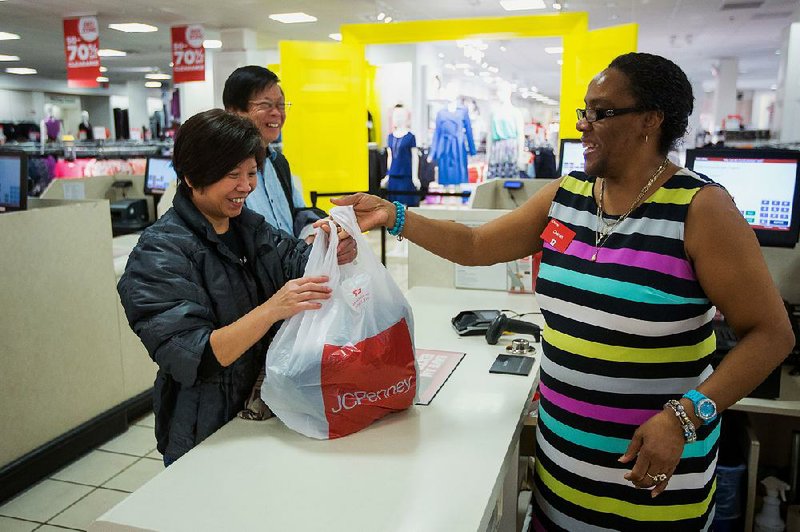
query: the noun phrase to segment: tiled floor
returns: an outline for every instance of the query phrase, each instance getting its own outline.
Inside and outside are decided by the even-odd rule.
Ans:
[[[10,532],[84,530],[97,518],[164,469],[161,455],[155,450],[156,444],[152,413],[129,427],[126,432],[106,443],[0,506],[0,532]],[[403,292],[407,292],[407,250],[394,239],[387,237],[387,268]],[[366,235],[372,249],[379,257],[380,251],[380,232],[373,231]]]
[[[129,427],[126,432],[104,444],[9,501],[0,507],[0,531],[6,532],[27,531],[85,530],[93,521],[163,469],[162,457],[155,451],[156,443],[153,426],[153,415],[150,414]]]

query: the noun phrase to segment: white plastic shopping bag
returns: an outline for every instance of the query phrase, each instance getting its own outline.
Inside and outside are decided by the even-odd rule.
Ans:
[[[329,235],[318,228],[304,276],[329,275],[333,295],[317,310],[301,312],[285,321],[270,345],[266,356],[265,377],[261,392],[263,400],[288,427],[307,436],[320,439],[341,437],[362,429],[387,414],[410,407],[414,402],[417,386],[417,373],[413,344],[413,320],[410,306],[385,268],[375,256],[359,229],[352,207],[333,207],[330,212],[331,218],[354,238],[358,247],[358,258],[351,264],[337,265],[338,237],[332,223]]]

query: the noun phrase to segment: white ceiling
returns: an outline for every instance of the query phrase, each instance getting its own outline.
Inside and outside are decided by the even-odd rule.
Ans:
[[[169,72],[170,26],[188,23],[203,23],[208,38],[218,37],[220,29],[247,28],[257,31],[260,48],[276,48],[279,39],[328,40],[328,34],[339,31],[339,24],[373,22],[378,13],[384,12],[398,21],[515,15],[500,8],[499,0],[285,0],[281,2],[262,0],[0,0],[0,30],[21,34],[21,40],[0,41],[0,54],[19,55],[21,62],[0,63],[0,67],[21,66],[36,68],[41,78],[65,80],[62,17],[92,14],[99,18],[101,47],[126,50],[128,57],[102,59],[112,83],[145,78],[140,69],[151,68]],[[740,89],[768,89],[777,82],[783,31],[792,21],[800,21],[800,0],[566,0],[564,12],[587,11],[591,29],[633,22],[639,23],[639,50],[667,56],[679,64],[697,86],[713,83],[712,67],[720,57],[738,57],[740,73],[738,83]],[[558,45],[561,39],[530,39],[492,43],[487,52],[487,63],[499,67],[502,76],[521,85],[535,84],[545,95],[557,98],[560,75],[556,56],[544,54],[544,46]],[[317,23],[287,25],[270,20],[269,13],[302,11],[318,17]],[[158,26],[159,32],[142,34],[123,33],[107,28],[113,22],[143,22]],[[458,51],[453,43],[441,43],[443,62],[456,60]],[[552,0],[546,0],[547,10],[515,12],[521,14],[553,13]],[[498,50],[501,43],[509,49],[504,53]]]

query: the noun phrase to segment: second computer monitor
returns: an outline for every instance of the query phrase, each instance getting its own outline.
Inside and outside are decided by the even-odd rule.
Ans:
[[[558,176],[568,175],[571,171],[584,171],[584,158],[583,153],[584,149],[582,143],[579,139],[561,139],[560,143]]]
[[[168,187],[170,183],[177,181],[177,176],[172,164],[172,158],[164,156],[153,156],[147,158],[145,174],[145,192],[151,194],[163,194]]]
[[[0,212],[25,210],[27,206],[27,158],[25,154],[21,152],[0,152]]]
[[[687,149],[686,167],[698,173],[703,174],[725,187],[731,195],[741,213],[753,229],[762,246],[795,247],[800,233],[800,152],[788,150],[760,149]]]

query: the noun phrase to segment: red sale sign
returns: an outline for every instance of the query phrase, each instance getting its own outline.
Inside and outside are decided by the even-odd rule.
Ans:
[[[72,18],[63,20],[68,87],[95,87],[99,85],[97,78],[100,74],[100,59],[98,54],[99,46],[99,28],[96,17],[88,16],[89,17]]]
[[[178,83],[205,80],[205,51],[203,47],[204,35],[203,27],[199,25],[190,25],[188,26],[177,26],[171,28],[172,44],[173,78],[174,83]]]

